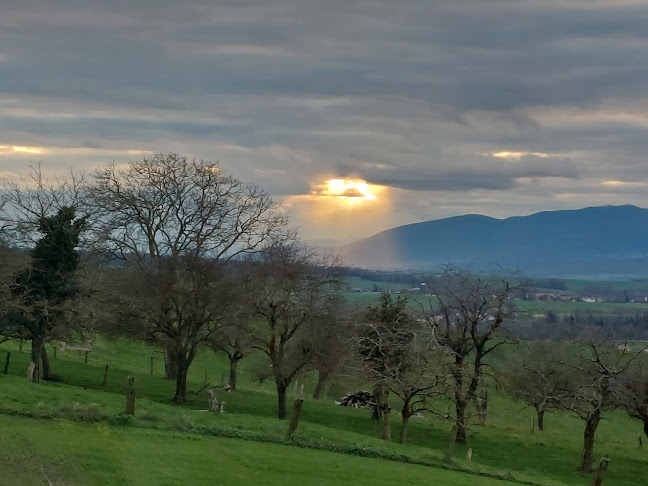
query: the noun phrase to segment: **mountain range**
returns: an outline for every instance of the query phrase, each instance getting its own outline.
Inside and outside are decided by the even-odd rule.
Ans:
[[[492,270],[499,266],[528,275],[576,276],[616,275],[621,276],[648,276],[648,209],[630,205],[589,207],[577,210],[546,211],[530,215],[498,219],[481,215],[471,214],[411,224],[390,229],[370,237],[339,248],[348,266],[381,269],[400,269],[432,271],[448,264],[467,266],[481,270]]]

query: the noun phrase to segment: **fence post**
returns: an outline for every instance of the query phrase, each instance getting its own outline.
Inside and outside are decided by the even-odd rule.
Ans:
[[[6,357],[6,359],[4,369],[4,374],[7,375],[8,373],[10,363],[11,353],[12,352],[7,352]]]
[[[135,409],[135,386],[134,388],[135,380],[135,376],[129,376],[127,380],[126,395],[126,401],[125,414],[134,415]]]

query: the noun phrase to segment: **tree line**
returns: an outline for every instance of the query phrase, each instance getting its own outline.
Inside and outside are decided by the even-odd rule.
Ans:
[[[239,362],[254,353],[263,356],[265,365],[258,373],[260,379],[272,379],[277,391],[277,417],[286,419],[289,386],[309,374],[318,375],[314,398],[320,398],[330,381],[372,385],[371,416],[382,423],[382,437],[391,439],[391,404],[400,402],[400,442],[406,442],[409,419],[423,412],[444,418],[451,424],[449,455],[454,442],[466,443],[470,424],[486,424],[489,408],[489,392],[502,389],[536,409],[538,431],[545,428],[545,412],[564,410],[584,420],[582,469],[589,470],[593,465],[595,429],[608,410],[621,408],[641,421],[648,437],[648,368],[641,344],[621,342],[613,327],[603,328],[578,321],[565,336],[541,335],[539,323],[532,327],[535,340],[524,339],[525,330],[514,300],[521,290],[503,276],[479,274],[453,267],[421,279],[430,294],[411,298],[383,294],[377,304],[360,310],[344,303],[344,269],[339,259],[320,255],[301,244],[282,209],[257,185],[244,183],[217,164],[167,152],[120,167],[108,165],[85,177],[77,174],[47,182],[36,167],[22,183],[7,185],[2,192],[0,232],[0,340],[31,341],[30,375],[33,381],[56,379],[43,344],[57,340],[81,340],[98,333],[113,338],[126,338],[150,343],[165,352],[165,378],[175,381],[174,402],[187,401],[187,374],[199,351],[212,350],[229,358],[229,389],[236,391]]]

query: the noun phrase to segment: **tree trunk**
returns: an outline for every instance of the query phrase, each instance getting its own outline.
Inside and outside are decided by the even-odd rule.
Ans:
[[[325,388],[328,382],[329,373],[318,370],[318,379],[316,387],[313,395],[313,399],[320,399]]]
[[[538,430],[542,432],[544,429],[544,418],[545,410],[541,408],[537,408],[539,409],[536,409],[537,413],[537,418]]]
[[[584,433],[584,444],[582,458],[580,466],[580,470],[589,472],[593,470],[594,456],[593,458],[594,448],[595,434],[601,418],[600,410],[595,410],[589,417],[586,422],[586,425]]]
[[[230,362],[229,383],[231,391],[236,391],[237,383],[237,369],[239,358],[234,355],[229,358]]]
[[[643,429],[644,433],[648,438],[648,417],[644,419],[643,424]]]
[[[31,361],[34,365],[32,376],[32,382],[37,383],[40,381],[40,364],[42,351],[44,343],[43,337],[36,335],[32,337]]]
[[[186,402],[187,388],[187,380],[188,366],[180,366],[180,363],[177,362],[177,368],[176,385],[175,394],[173,400],[176,403],[181,404]]]
[[[288,439],[292,439],[298,427],[302,409],[303,405],[303,399],[297,399],[294,403],[293,412],[292,417],[287,430],[286,437]]]
[[[481,398],[479,405],[478,416],[480,425],[486,425],[487,420],[488,406],[488,391],[484,390],[482,393]]]
[[[405,402],[401,412],[402,419],[400,433],[400,443],[403,444],[407,442],[407,437],[408,421],[411,415],[411,411],[409,405],[409,401]]]
[[[169,380],[178,379],[178,365],[176,360],[172,352],[168,348],[165,352],[165,379]]]
[[[383,389],[382,385],[375,385],[372,392],[373,394],[375,404],[372,408],[372,419],[375,420],[380,421],[382,417],[381,417],[383,401]]]
[[[287,416],[286,402],[287,396],[287,392],[288,384],[282,381],[276,381],[276,385],[278,400],[278,419],[285,420]]]
[[[461,443],[466,443],[467,439],[466,428],[465,423],[466,425],[465,413],[467,405],[467,401],[460,399],[456,399],[456,423],[457,427],[456,436],[456,442]]]
[[[457,436],[458,428],[457,424],[455,423],[452,428],[450,434],[446,451],[444,455],[444,461],[449,462],[452,460],[455,445]]]
[[[51,374],[51,368],[47,351],[44,344],[41,348],[42,375],[43,380],[50,380],[52,375]]]
[[[382,410],[382,423],[383,427],[382,434],[382,439],[384,440],[391,441],[391,430],[390,419],[391,409],[388,403],[384,403]]]

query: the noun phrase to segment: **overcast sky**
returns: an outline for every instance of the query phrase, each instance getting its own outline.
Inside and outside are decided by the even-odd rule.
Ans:
[[[153,152],[178,152],[194,157],[218,161],[242,179],[257,182],[283,204],[306,239],[353,240],[396,225],[467,213],[480,213],[498,217],[527,214],[541,210],[630,203],[648,207],[648,4],[647,0],[115,0],[0,0],[0,178],[9,179],[39,160],[49,173],[73,166],[87,170],[112,162],[121,164]],[[335,178],[365,179],[376,198],[337,198],[319,194],[325,180]]]

